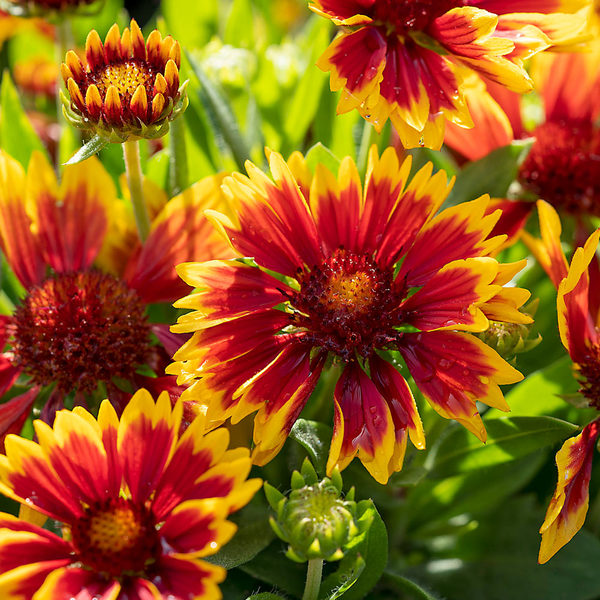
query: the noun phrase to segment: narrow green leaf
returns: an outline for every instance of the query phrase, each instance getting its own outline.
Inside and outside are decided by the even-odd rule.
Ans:
[[[451,204],[457,204],[461,202],[472,200],[486,193],[493,197],[504,197],[511,183],[515,180],[519,166],[526,156],[532,144],[532,139],[515,141],[511,144],[493,151],[480,160],[469,163],[457,176],[456,181],[447,202]]]
[[[285,596],[281,596],[273,593],[269,593],[265,592],[265,593],[254,594],[248,597],[247,600],[278,600],[285,599]]]
[[[94,135],[91,139],[82,146],[65,164],[69,165],[81,162],[89,158],[97,153],[102,149],[109,144],[108,140],[98,135]]]
[[[567,408],[566,402],[561,398],[561,394],[570,394],[576,392],[579,386],[573,374],[573,364],[570,356],[566,355],[533,373],[520,383],[512,388],[506,396],[506,400],[511,408],[511,415],[551,415]],[[486,414],[486,420],[501,417],[507,414],[492,408]]]
[[[313,173],[317,164],[321,163],[329,169],[332,173],[337,174],[341,161],[325,146],[319,142],[310,148],[305,157],[307,164]]]
[[[217,553],[204,559],[209,562],[224,567],[228,570],[244,564],[250,561],[265,548],[269,545],[275,536],[268,522],[267,514],[263,511],[259,514],[250,506],[241,515],[242,521],[238,523],[238,530],[232,540],[228,543]]]
[[[41,151],[48,157],[46,150],[38,137],[23,108],[19,96],[8,71],[4,70],[0,92],[0,146],[10,155],[26,167],[33,151]]]
[[[410,578],[397,574],[391,571],[386,571],[384,575],[385,580],[393,585],[402,595],[406,600],[441,600],[441,597],[433,594],[422,587]]]
[[[344,600],[360,600],[366,596],[379,580],[387,565],[388,557],[388,537],[386,527],[372,500],[364,500],[358,503],[358,517],[371,519],[371,524],[362,542],[351,549],[353,553],[361,556],[365,563],[365,567],[361,571],[357,580],[343,595]]]
[[[230,44],[236,47],[241,47],[250,49],[254,47],[254,33],[252,4],[250,0],[234,0],[225,26],[224,41],[226,44]]]
[[[319,600],[335,600],[345,594],[356,582],[364,570],[366,564],[361,555],[356,552],[351,555],[345,557],[340,561],[339,568],[322,583],[319,595]]]
[[[319,422],[302,419],[297,419],[288,436],[293,439],[303,446],[308,453],[315,468],[319,474],[324,474],[329,449],[332,435],[332,431],[331,427]]]
[[[554,417],[509,417],[494,419],[486,422],[488,437],[485,445],[472,434],[458,424],[432,451],[432,466],[430,478],[444,478],[454,475],[513,461],[538,450],[564,440],[578,429],[575,425]]]
[[[191,54],[186,55],[201,86],[201,98],[203,106],[231,152],[239,170],[244,171],[244,162],[250,159],[250,152],[240,130],[239,124],[227,98],[219,86],[206,75],[199,62]]]

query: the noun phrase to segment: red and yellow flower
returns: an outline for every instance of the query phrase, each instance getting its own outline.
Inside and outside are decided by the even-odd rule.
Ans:
[[[174,385],[174,378],[148,377],[137,370],[149,368],[160,377],[172,354],[181,342],[169,332],[166,324],[148,322],[145,306],[159,302],[171,302],[187,290],[174,271],[174,266],[183,260],[221,256],[228,250],[202,214],[202,208],[222,206],[221,176],[207,177],[167,203],[165,194],[147,184],[147,196],[154,199],[152,228],[144,245],[137,240],[132,216],[117,198],[114,183],[97,158],[66,167],[60,186],[51,167],[41,153],[33,153],[27,174],[20,164],[5,153],[0,152],[0,245],[21,286],[22,299],[12,314],[0,316],[1,347],[9,346],[0,357],[0,394],[4,394],[22,373],[32,387],[52,386],[53,391],[46,406],[61,406],[67,393],[75,392],[79,400],[108,393],[113,401],[130,386]],[[28,409],[33,399],[28,392],[22,398],[24,412]],[[0,418],[0,434],[5,432],[14,418],[10,421]]]
[[[600,206],[597,201],[600,190],[600,129],[597,125],[600,108],[595,100],[600,92],[600,18],[594,14],[587,25],[595,40],[588,43],[588,52],[570,53],[540,54],[533,59],[531,73],[535,88],[539,93],[543,108],[542,118],[534,126],[526,115],[531,102],[510,91],[473,76],[468,80],[465,95],[475,126],[470,131],[450,124],[446,129],[445,143],[470,161],[480,159],[493,150],[519,139],[534,137],[534,142],[517,175],[521,188],[519,195],[530,210],[533,205],[526,200],[541,198],[553,205],[561,215],[571,215],[580,219],[591,215],[600,217]]]
[[[120,418],[107,400],[102,403],[97,420],[83,408],[58,411],[53,428],[39,420],[34,423],[38,443],[12,435],[6,439],[6,456],[0,456],[0,491],[41,514],[41,524],[49,517],[59,524],[63,536],[8,514],[0,513],[0,592],[3,598],[56,598],[87,597],[138,600],[149,598],[222,598],[217,584],[225,578],[225,570],[200,559],[216,552],[237,530],[226,517],[246,504],[261,485],[260,479],[246,480],[252,463],[247,449],[227,450],[229,433],[222,428],[203,436],[202,418],[196,419],[181,435],[182,403],[173,408],[166,392],[155,403],[148,391],[140,390],[133,397]]]
[[[67,14],[75,13],[81,15],[98,13],[105,1],[106,0],[2,0],[2,5],[7,11],[16,16],[31,17],[39,16],[44,18],[63,17]]]
[[[311,0],[311,9],[342,27],[342,31],[316,63],[322,70],[331,72],[331,90],[342,90],[337,112],[343,113],[356,108],[379,132],[389,117],[406,148],[421,145],[438,149],[443,142],[445,120],[470,128],[473,123],[463,96],[463,81],[465,74],[474,71],[502,86],[520,93],[530,91],[532,84],[522,65],[523,59],[556,45],[563,46],[577,43],[583,39],[584,14],[568,14],[590,3],[577,0],[549,0],[533,3],[526,0],[506,2],[493,0]]]
[[[263,465],[278,452],[331,357],[344,368],[334,392],[334,430],[328,463],[329,473],[337,465],[342,470],[357,454],[376,480],[382,482],[402,467],[408,435],[418,448],[425,447],[423,429],[409,385],[392,363],[403,359],[417,386],[441,415],[459,421],[483,441],[487,435],[474,401],[509,410],[497,384],[517,382],[522,376],[473,334],[487,329],[490,320],[527,323],[531,319],[517,311],[530,294],[524,289],[502,287],[523,267],[523,262],[503,265],[491,257],[505,237],[487,238],[500,212],[483,217],[489,199],[485,197],[436,213],[450,190],[444,171],[432,175],[432,164],[423,167],[409,183],[410,157],[401,166],[392,147],[378,157],[375,147],[371,150],[364,194],[355,163],[349,158],[343,159],[337,178],[321,164],[313,177],[298,152],[286,164],[280,155],[271,152],[269,159],[274,182],[248,162],[249,178],[238,174],[224,180],[224,190],[239,209],[235,220],[213,211],[212,217],[241,256],[253,257],[255,264],[234,260],[182,264],[177,269],[183,280],[199,290],[175,304],[193,311],[181,317],[172,331],[195,333],[174,357],[179,361],[169,369],[190,387],[184,395],[204,405],[210,427],[229,419],[234,423],[255,412],[253,461]]]
[[[103,44],[97,32],[93,29],[87,37],[85,51],[86,59],[83,63],[74,51],[69,51],[61,68],[70,99],[63,95],[64,113],[68,120],[76,126],[93,132],[113,142],[122,142],[128,139],[161,137],[168,131],[170,122],[187,107],[186,84],[180,86],[179,75],[181,52],[179,44],[170,35],[163,39],[157,30],[152,31],[146,42],[137,23],[132,19],[129,28],[125,28],[122,35],[117,24],[110,29]]]
[[[569,265],[560,244],[561,225],[558,215],[551,205],[543,201],[537,201],[542,239],[536,240],[532,247],[535,255],[558,289],[557,302],[559,331],[561,339],[573,362],[574,371],[580,385],[579,391],[589,406],[600,410],[600,291],[599,284],[600,267],[596,254],[600,237],[600,230],[596,230],[588,239],[584,246],[576,249]],[[545,563],[576,534],[583,525],[589,504],[589,487],[594,449],[600,433],[600,417],[587,425],[578,436],[567,440],[557,454],[558,481],[556,490],[547,510],[545,521],[540,529],[542,540],[538,559],[540,563]]]

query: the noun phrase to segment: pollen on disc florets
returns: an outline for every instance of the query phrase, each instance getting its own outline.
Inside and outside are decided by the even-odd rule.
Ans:
[[[588,121],[576,122],[554,122],[550,121],[539,126],[534,133],[536,140],[520,169],[518,178],[524,188],[553,205],[557,210],[574,215],[589,215],[600,216],[600,204],[597,200],[600,196],[600,131]]]
[[[360,255],[340,248],[321,264],[299,275],[300,289],[289,301],[294,311],[291,318],[294,324],[307,330],[306,341],[336,354],[347,361],[357,353],[367,358],[376,347],[383,346],[393,338],[393,327],[396,323],[396,312],[401,296],[394,283],[392,270],[381,269],[372,258],[366,255]]]
[[[84,516],[80,517],[70,528],[72,542],[83,565],[96,571],[105,573],[116,578],[125,573],[143,573],[147,565],[158,556],[160,549],[159,538],[152,515],[145,506],[136,504],[125,498],[116,498],[86,509]]]
[[[129,289],[125,283],[107,274],[91,271],[54,276],[30,291],[13,315],[11,324],[13,362],[41,386],[55,383],[60,391],[67,392],[74,389],[88,393],[95,390],[99,381],[108,382],[114,377],[130,379],[136,368],[147,361],[150,348],[150,328],[146,319],[144,305],[134,290]]]
[[[168,131],[169,123],[185,109],[187,102],[184,85],[179,86],[180,46],[170,35],[163,39],[157,29],[151,33],[146,43],[136,22],[131,20],[131,29],[126,28],[121,36],[117,24],[110,29],[103,44],[97,32],[93,29],[86,40],[86,63],[85,67],[75,52],[69,51],[61,68],[61,72],[71,99],[62,96],[66,116],[75,126],[90,130],[112,142],[121,142],[131,138],[159,138]]]

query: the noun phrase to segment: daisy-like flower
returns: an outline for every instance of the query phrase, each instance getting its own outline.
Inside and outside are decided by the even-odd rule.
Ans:
[[[138,24],[132,18],[130,26],[121,33],[117,24],[110,29],[103,44],[97,32],[93,29],[87,37],[85,50],[86,60],[84,64],[73,50],[68,52],[61,70],[70,98],[63,95],[64,113],[68,120],[77,127],[93,132],[113,142],[122,142],[129,139],[162,137],[169,130],[169,123],[187,107],[186,84],[179,85],[180,45],[169,35],[164,40],[157,30],[152,31],[146,43]]]
[[[580,384],[579,392],[590,407],[600,410],[600,321],[598,317],[600,306],[600,291],[598,287],[600,267],[596,254],[600,237],[600,230],[596,230],[588,239],[584,246],[576,249],[569,265],[560,245],[561,224],[557,213],[547,202],[537,201],[542,239],[538,241],[536,255],[558,288],[557,302],[560,337],[572,360],[576,376]],[[539,563],[545,563],[576,534],[583,525],[589,504],[589,483],[591,474],[593,453],[600,433],[600,417],[585,426],[579,435],[566,441],[556,456],[558,475],[557,487],[547,511],[545,520],[540,529],[542,540],[539,555]]]
[[[166,392],[155,402],[146,390],[137,391],[119,419],[108,400],[103,402],[97,419],[80,407],[58,412],[53,429],[39,419],[34,424],[39,444],[13,435],[6,439],[6,456],[0,456],[0,491],[55,521],[62,530],[62,538],[49,530],[0,512],[0,592],[3,598],[97,598],[105,600],[141,600],[149,598],[222,598],[217,584],[225,578],[225,570],[200,559],[217,551],[237,530],[226,518],[247,503],[262,483],[256,479],[246,481],[251,465],[248,449],[227,450],[229,435],[223,428],[203,436],[201,418],[196,419],[181,436],[182,403],[172,408]]]
[[[166,324],[148,322],[146,307],[150,303],[171,302],[188,290],[174,272],[174,265],[184,260],[222,256],[227,247],[203,216],[202,208],[217,207],[222,200],[220,188],[221,176],[207,177],[167,203],[165,197],[155,209],[150,235],[143,246],[137,241],[131,215],[125,214],[111,178],[97,159],[90,159],[79,165],[67,166],[59,187],[52,168],[40,153],[33,154],[27,174],[17,161],[0,151],[0,247],[23,288],[23,297],[13,314],[0,316],[0,336],[2,348],[8,347],[0,357],[0,395],[9,389],[20,375],[35,388],[53,386],[46,406],[61,406],[67,393],[76,392],[78,401],[99,400],[108,392],[113,401],[119,390],[175,381],[170,377],[164,380],[164,368],[180,342],[170,333]],[[147,377],[135,371],[145,365],[163,378]],[[32,399],[27,393],[23,397],[23,410],[29,409]],[[0,417],[0,435],[6,429]]]
[[[449,125],[446,131],[445,143],[470,160],[480,159],[493,150],[519,139],[534,137],[534,142],[526,158],[520,167],[516,178],[520,185],[519,199],[520,208],[513,208],[527,214],[534,205],[526,200],[542,198],[554,206],[562,216],[570,215],[582,220],[591,215],[600,217],[600,205],[597,201],[600,190],[600,129],[597,124],[600,108],[595,100],[600,92],[600,18],[593,12],[587,25],[595,39],[588,43],[588,52],[543,54],[534,57],[531,74],[544,111],[535,126],[531,125],[530,103],[516,94],[473,76],[469,79],[466,91],[466,99],[475,124],[473,129],[468,130]]]
[[[438,149],[443,141],[445,120],[470,128],[472,121],[463,97],[462,85],[464,72],[475,71],[509,89],[522,93],[531,90],[531,82],[522,65],[522,60],[549,47],[578,41],[584,22],[583,15],[557,14],[561,9],[568,13],[584,3],[576,1],[550,0],[532,3],[526,0],[506,2],[492,0],[312,0],[310,8],[344,29],[319,59],[317,66],[331,73],[331,90],[342,90],[337,112],[342,113],[356,108],[379,132],[389,117],[406,148],[421,145]]]
[[[423,428],[407,381],[392,364],[403,358],[418,387],[442,416],[458,420],[482,440],[487,436],[474,400],[509,410],[497,384],[519,381],[522,376],[472,333],[486,330],[490,319],[511,322],[531,321],[517,310],[530,294],[524,289],[503,287],[524,263],[501,265],[491,256],[505,237],[487,238],[500,212],[484,217],[487,196],[435,215],[449,191],[444,171],[432,175],[432,164],[423,167],[408,184],[411,158],[400,165],[392,147],[379,158],[375,148],[371,149],[364,195],[355,164],[349,157],[342,161],[338,178],[319,164],[313,180],[300,154],[293,155],[290,168],[276,152],[269,156],[274,182],[248,162],[249,178],[237,174],[223,182],[225,191],[239,207],[236,221],[213,211],[212,215],[239,254],[254,258],[256,266],[233,260],[179,265],[178,274],[198,291],[175,304],[194,311],[181,317],[173,332],[196,332],[174,357],[180,362],[169,368],[184,383],[193,383],[185,395],[204,405],[213,427],[230,417],[233,423],[258,410],[254,423],[254,462],[264,464],[279,451],[331,356],[344,368],[335,389],[334,431],[328,462],[328,473],[337,465],[342,470],[357,454],[376,480],[382,482],[402,467],[408,433],[416,447],[424,447]]]

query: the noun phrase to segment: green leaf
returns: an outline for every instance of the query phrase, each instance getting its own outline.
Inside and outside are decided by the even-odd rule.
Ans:
[[[305,159],[309,168],[314,173],[317,164],[324,164],[332,173],[337,174],[341,160],[336,156],[325,146],[319,142],[312,146],[306,154]]]
[[[280,600],[285,597],[273,593],[269,593],[265,592],[265,593],[254,594],[248,597],[247,600]]]
[[[69,165],[78,163],[83,161],[98,153],[102,149],[109,144],[109,141],[105,138],[95,134],[91,139],[82,146],[65,164]]]
[[[352,548],[352,553],[361,556],[365,563],[365,567],[361,571],[357,580],[344,594],[344,600],[359,600],[365,597],[378,581],[387,565],[388,557],[388,537],[386,527],[372,500],[364,500],[359,502],[357,508],[358,520],[365,519],[370,519],[371,523],[362,541]],[[328,585],[329,578],[323,584]]]
[[[230,44],[236,47],[253,48],[255,44],[254,40],[253,13],[251,0],[234,0],[225,26],[224,41],[226,44]]]
[[[426,480],[413,488],[407,488],[408,492],[404,515],[413,536],[424,537],[434,535],[437,531],[452,528],[448,523],[449,519],[458,515],[469,514],[478,516],[490,514],[510,496],[527,484],[545,462],[548,453],[542,450],[514,461],[471,471],[441,480]]]
[[[244,162],[250,159],[249,149],[241,133],[239,124],[231,106],[226,96],[218,84],[212,81],[204,72],[199,62],[191,54],[186,55],[201,86],[200,93],[202,104],[212,122],[229,148],[240,171],[244,171]]]
[[[600,597],[600,580],[595,567],[600,561],[600,541],[587,531],[583,529],[545,565],[537,565],[537,557],[540,541],[538,529],[543,519],[544,507],[537,504],[531,495],[510,500],[496,510],[492,518],[480,521],[476,527],[437,553],[436,560],[430,561],[419,568],[407,569],[407,576],[425,580],[448,599],[523,600],[594,600]]]
[[[485,422],[488,433],[487,443],[483,444],[475,436],[459,425],[453,428],[431,452],[432,464],[430,478],[442,478],[479,469],[483,469],[500,464],[510,462],[537,451],[541,448],[552,445],[565,439],[578,429],[576,425],[551,417],[504,417]]]
[[[218,0],[162,0],[162,14],[166,21],[169,33],[185,47],[204,47],[217,32],[219,5],[223,3]]]
[[[0,144],[1,148],[26,167],[33,151],[39,151],[45,154],[49,159],[47,152],[26,115],[15,87],[8,71],[4,71],[0,91]]]
[[[293,439],[303,446],[308,453],[317,472],[322,475],[324,474],[332,435],[332,431],[331,427],[319,422],[302,419],[297,419],[288,436]]]
[[[504,197],[511,183],[515,180],[519,166],[526,156],[532,144],[532,139],[514,141],[509,145],[496,149],[480,160],[469,163],[457,176],[456,181],[447,201],[450,204],[456,204],[474,199],[484,194],[488,194],[492,197]]]
[[[238,523],[238,530],[232,539],[217,553],[204,559],[212,563],[223,567],[229,570],[248,562],[268,546],[275,536],[270,526],[265,512],[249,506],[241,514],[242,521]]]
[[[566,355],[530,375],[523,381],[517,385],[506,395],[506,399],[511,409],[511,415],[550,415],[564,410],[567,406],[565,402],[559,395],[564,394],[570,394],[576,392],[579,386],[573,375],[573,364],[570,356]],[[494,408],[486,412],[486,420],[500,417],[507,414]]]
[[[392,586],[402,593],[402,598],[408,600],[441,600],[441,597],[433,594],[422,587],[410,578],[397,574],[391,571],[386,571],[384,577],[386,581],[392,584]]]
[[[344,595],[355,583],[364,570],[366,564],[361,555],[357,553],[345,557],[340,561],[338,569],[333,573],[322,583],[319,594],[319,600],[334,600]]]

